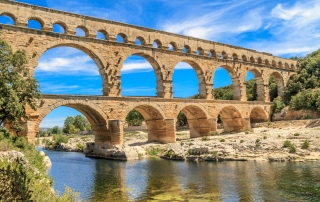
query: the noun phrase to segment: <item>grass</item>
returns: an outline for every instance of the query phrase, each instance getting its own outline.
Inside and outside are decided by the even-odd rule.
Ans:
[[[289,148],[289,153],[295,153],[296,152],[296,148],[295,148],[294,144],[293,144],[288,140],[286,140],[283,145],[284,148]]]
[[[220,142],[225,142],[225,139],[220,139]]]
[[[206,136],[205,136],[201,138],[202,141],[206,141],[211,140]]]
[[[149,148],[146,150],[146,154],[150,156],[157,156],[158,154],[163,152],[163,150],[157,147],[151,147],[153,148]]]
[[[212,136],[219,136],[221,134],[217,131],[211,131],[210,134]]]
[[[299,133],[295,133],[294,136],[300,136],[300,134]]]

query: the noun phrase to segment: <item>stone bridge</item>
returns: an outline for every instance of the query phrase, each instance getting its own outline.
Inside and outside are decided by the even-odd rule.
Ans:
[[[188,120],[190,131],[190,138],[205,136],[209,136],[211,131],[216,131],[217,127],[217,119],[219,114],[223,121],[224,131],[228,132],[232,131],[236,132],[250,130],[250,123],[265,122],[269,120],[270,103],[264,102],[254,102],[215,100],[189,99],[183,99],[140,97],[121,97],[99,96],[83,96],[61,95],[43,95],[42,99],[39,103],[39,109],[36,111],[29,111],[30,120],[25,125],[25,134],[30,141],[34,141],[36,134],[39,130],[39,125],[46,115],[56,108],[62,106],[67,106],[75,109],[82,113],[89,121],[95,136],[95,140],[97,144],[108,146],[115,144],[121,144],[123,141],[123,125],[128,114],[134,108],[143,115],[148,129],[148,140],[164,143],[175,142],[176,138],[176,129],[175,125],[179,112],[182,111],[186,116]]]
[[[174,123],[180,109],[187,115],[191,130],[191,137],[207,135],[209,131],[216,129],[216,120],[219,112],[222,116],[226,131],[242,131],[250,128],[250,120],[267,120],[270,111],[269,84],[269,79],[272,74],[276,79],[278,90],[278,95],[282,95],[286,83],[300,66],[296,61],[277,57],[272,54],[201,39],[166,32],[122,23],[66,12],[5,0],[0,0],[0,15],[8,16],[14,21],[14,25],[0,25],[0,38],[8,42],[14,50],[22,49],[26,51],[28,60],[27,66],[32,74],[37,66],[39,58],[49,49],[62,46],[74,47],[84,52],[91,57],[98,67],[102,80],[103,91],[101,96],[93,97],[45,95],[38,111],[30,114],[32,124],[27,124],[27,136],[32,142],[40,122],[55,107],[64,105],[73,107],[81,112],[90,120],[96,135],[96,142],[102,142],[117,143],[122,142],[122,125],[126,115],[132,109],[137,109],[147,121],[150,141],[155,140],[163,142],[171,142],[175,140]],[[120,72],[124,62],[130,55],[137,55],[146,59],[152,66],[156,75],[157,91],[157,98],[137,98],[121,97],[121,77]],[[188,63],[196,72],[198,81],[200,100],[180,99],[173,99],[172,84],[172,76],[175,66],[182,61]],[[233,88],[234,101],[222,101],[214,100],[213,79],[215,71],[220,67],[226,69],[231,77]],[[257,85],[258,102],[247,102],[245,80],[248,70],[254,74]],[[27,28],[30,20],[37,20],[41,26],[40,30]],[[64,33],[53,33],[53,25],[60,25],[63,29]],[[76,28],[82,29],[86,36],[76,36]],[[102,40],[97,38],[99,32],[106,39]],[[123,42],[116,42],[117,35],[122,38]]]

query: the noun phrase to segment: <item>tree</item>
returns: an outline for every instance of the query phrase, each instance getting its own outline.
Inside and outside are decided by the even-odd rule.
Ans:
[[[273,101],[277,96],[278,98],[278,90],[276,81],[275,77],[271,75],[269,79],[269,93],[270,101]]]
[[[52,134],[61,134],[61,131],[59,127],[58,126],[54,126],[52,129]]]
[[[247,100],[250,101],[257,101],[257,88],[256,81],[255,79],[251,79],[247,81],[246,84],[246,90]]]
[[[91,126],[87,119],[84,116],[78,115],[74,117],[74,124],[75,128],[79,129],[81,131],[86,131],[91,130]]]
[[[91,126],[89,122],[84,116],[78,115],[74,117],[70,116],[68,116],[64,122],[63,132],[69,134],[78,133],[76,132],[82,131],[86,131],[91,130]]]
[[[32,77],[25,65],[27,62],[26,55],[25,51],[19,50],[13,52],[10,46],[4,41],[0,39],[0,107],[0,127],[3,127],[4,123],[8,124],[11,130],[15,131],[19,136],[19,132],[23,130],[23,129],[19,123],[28,119],[26,112],[26,107],[30,107],[32,109],[37,110],[36,101],[41,98],[41,94],[37,80]]]
[[[126,118],[126,122],[128,123],[128,126],[140,126],[144,120],[143,116],[136,110],[134,109],[130,111]]]

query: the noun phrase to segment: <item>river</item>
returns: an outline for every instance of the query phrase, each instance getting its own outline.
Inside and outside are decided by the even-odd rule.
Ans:
[[[54,189],[59,192],[63,192],[65,184],[75,191],[80,193],[79,199],[82,201],[135,201],[320,201],[320,162],[282,163],[256,162],[189,162],[173,161],[158,159],[146,159],[138,161],[117,161],[87,158],[82,153],[49,151],[45,150],[44,151],[52,161],[52,167],[49,171],[49,175],[54,179]]]

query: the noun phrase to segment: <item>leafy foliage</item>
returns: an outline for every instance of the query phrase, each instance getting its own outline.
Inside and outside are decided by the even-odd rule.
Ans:
[[[178,115],[176,125],[179,126],[183,126],[188,125],[187,117],[186,117],[184,113],[180,111]]]
[[[250,101],[257,101],[257,86],[256,81],[255,79],[251,79],[247,81],[246,84],[246,90],[247,100]]]
[[[298,93],[303,91],[307,89],[312,89],[319,88],[320,86],[320,49],[308,55],[304,58],[298,58],[298,60],[300,64],[300,68],[297,74],[290,78],[287,84],[287,86],[284,92],[284,100],[286,104],[290,103],[290,102],[294,95],[297,95]]]
[[[64,122],[63,132],[68,134],[72,134],[76,133],[80,131],[87,131],[91,130],[91,126],[89,122],[85,117],[80,115],[76,115],[75,117],[68,116]]]
[[[219,88],[214,89],[214,98],[218,100],[233,100],[233,87],[234,86],[230,85],[228,86],[227,86]]]
[[[126,122],[128,123],[128,126],[140,126],[144,120],[143,116],[136,110],[134,109],[130,111],[126,118]]]
[[[0,126],[3,126],[4,122],[10,124],[10,129],[16,131],[18,135],[23,129],[19,123],[22,120],[27,120],[26,107],[30,107],[31,109],[36,110],[36,101],[41,98],[41,94],[38,88],[39,86],[37,80],[33,78],[33,77],[25,66],[27,62],[26,55],[25,51],[20,50],[13,52],[10,46],[4,41],[0,39],[0,106]]]
[[[276,80],[274,76],[272,74],[269,79],[269,95],[271,103],[275,98],[279,97],[278,96],[278,90]]]

